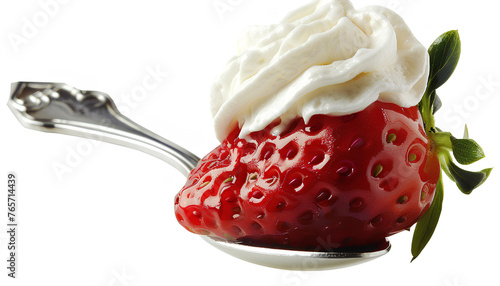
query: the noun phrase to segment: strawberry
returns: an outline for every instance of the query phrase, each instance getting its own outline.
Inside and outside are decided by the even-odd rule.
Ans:
[[[272,135],[272,124],[260,132],[251,133],[247,138],[238,138],[239,129],[234,130],[220,146],[203,158],[191,174],[187,183],[177,198],[176,205],[177,218],[182,224],[193,232],[270,245],[307,249],[321,247],[327,249],[374,243],[413,224],[430,205],[439,175],[439,162],[435,154],[429,151],[429,145],[417,107],[404,108],[388,103],[375,102],[363,111],[351,115],[339,117],[316,115],[306,125],[302,119],[295,119],[287,131],[277,136]]]
[[[435,91],[452,73],[458,60],[459,40],[455,30],[442,35],[430,48],[431,68],[428,88],[419,106],[404,108],[391,103],[375,102],[360,112],[345,116],[314,115],[306,124],[301,117],[293,120],[285,131],[276,136],[270,131],[281,122],[277,120],[262,130],[240,138],[240,131],[237,127],[220,145],[202,159],[190,174],[185,185],[175,198],[175,213],[180,224],[190,231],[199,234],[222,237],[229,240],[264,246],[309,250],[326,250],[373,244],[410,227],[418,221],[412,247],[412,255],[416,258],[432,235],[440,214],[442,198],[442,186],[441,167],[464,193],[468,193],[485,181],[491,169],[475,172],[462,170],[452,162],[450,152],[462,164],[469,164],[485,156],[479,146],[469,138],[458,139],[435,127],[432,115],[441,105]]]

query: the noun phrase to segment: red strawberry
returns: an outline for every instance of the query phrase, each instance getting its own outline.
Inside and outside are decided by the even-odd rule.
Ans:
[[[417,107],[402,108],[394,104],[375,102],[363,111],[352,115],[339,117],[316,115],[306,125],[302,119],[294,120],[287,131],[277,137],[271,134],[272,124],[262,131],[253,133],[242,139],[238,138],[239,130],[235,130],[220,146],[206,156],[191,173],[187,183],[177,196],[175,205],[177,217],[180,223],[192,232],[269,245],[304,249],[333,248],[371,244],[411,226],[431,204],[440,169],[436,155],[429,151],[430,147]]]
[[[440,215],[443,191],[439,167],[457,184],[461,191],[468,194],[487,179],[491,169],[474,172],[465,171],[453,163],[450,150],[460,164],[469,164],[484,157],[482,150],[471,138],[458,139],[435,127],[433,115],[441,106],[435,90],[449,78],[458,60],[460,44],[456,31],[451,31],[438,38],[429,50],[431,66],[427,90],[418,106],[403,108],[391,103],[375,102],[361,112],[346,116],[314,115],[306,125],[300,117],[289,124],[288,130],[276,136],[269,131],[280,122],[274,122],[261,131],[239,138],[239,129],[234,130],[222,144],[202,159],[189,176],[187,182],[175,199],[175,212],[179,223],[192,232],[266,246],[300,249],[332,249],[376,243],[388,236],[409,228],[418,221],[412,245],[412,254],[415,259],[431,237]]]

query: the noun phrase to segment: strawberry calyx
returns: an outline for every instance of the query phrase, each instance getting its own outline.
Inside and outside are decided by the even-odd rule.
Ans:
[[[435,91],[448,80],[457,66],[461,49],[461,44],[458,31],[452,30],[441,35],[435,40],[428,50],[430,61],[430,68],[427,88],[418,106],[423,120],[426,133],[432,144],[431,151],[438,156],[442,170],[457,186],[460,191],[467,195],[486,181],[492,169],[488,168],[476,172],[465,170],[454,163],[454,158],[460,165],[468,165],[485,157],[484,152],[477,142],[469,138],[467,126],[465,128],[463,138],[459,139],[435,126],[434,114],[441,108],[442,103]],[[417,222],[413,236],[411,251],[413,256],[412,261],[420,254],[430,239],[436,227],[441,213],[443,197],[442,172],[436,187],[434,200],[425,215]]]

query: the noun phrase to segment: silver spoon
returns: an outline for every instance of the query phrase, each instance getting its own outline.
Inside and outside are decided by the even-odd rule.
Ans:
[[[62,83],[38,82],[18,82],[12,84],[11,94],[8,105],[22,125],[28,128],[41,131],[65,134],[94,139],[133,148],[155,156],[165,161],[187,176],[200,159],[192,153],[177,145],[140,126],[124,116],[118,111],[112,100],[107,94],[96,91],[83,91]],[[300,251],[260,247],[227,241],[217,238],[205,236],[200,236],[207,242],[217,248],[237,258],[253,263],[265,266],[290,270],[318,270],[342,268],[366,262],[379,257],[389,252],[391,246],[388,240],[368,247],[345,250],[319,251]]]

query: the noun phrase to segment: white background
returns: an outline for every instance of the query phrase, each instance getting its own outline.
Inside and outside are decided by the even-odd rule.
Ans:
[[[264,285],[441,285],[499,285],[498,264],[500,235],[498,229],[500,196],[498,170],[494,170],[488,182],[469,196],[461,194],[449,180],[445,180],[445,199],[441,221],[432,240],[418,259],[410,264],[411,232],[404,232],[391,238],[392,250],[385,256],[367,264],[335,271],[299,272],[271,269],[240,261],[216,250],[178,225],[173,214],[173,198],[184,182],[183,176],[162,161],[142,153],[113,145],[62,135],[37,132],[23,128],[3,103],[0,107],[1,123],[1,176],[4,187],[0,187],[0,285],[171,285],[176,281],[185,285],[217,284]],[[0,101],[7,102],[12,81],[47,81],[64,82],[81,89],[99,90],[111,95],[125,114],[140,124],[202,156],[216,146],[208,105],[210,82],[234,53],[237,39],[246,25],[274,23],[305,1],[292,0],[93,1],[62,0],[2,1],[0,5]],[[500,157],[497,149],[500,85],[498,28],[500,24],[498,10],[490,1],[431,1],[405,0],[371,1],[355,0],[354,5],[359,8],[372,3],[389,7],[401,14],[421,42],[427,47],[442,32],[458,28],[463,43],[461,62],[453,77],[439,92],[445,105],[437,119],[437,126],[461,136],[464,123],[468,124],[471,136],[483,146],[488,157],[471,168],[478,169],[493,166]],[[18,173],[18,183],[18,279],[7,278],[6,191],[6,175],[9,170]],[[142,86],[152,69],[160,76],[152,86]],[[62,165],[68,167],[58,174],[53,167]]]

